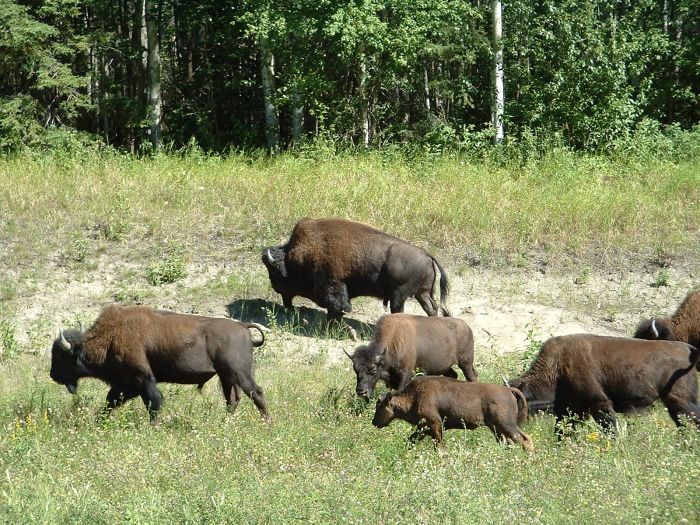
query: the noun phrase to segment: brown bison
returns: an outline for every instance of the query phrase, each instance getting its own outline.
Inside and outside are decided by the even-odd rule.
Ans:
[[[642,321],[637,327],[634,337],[643,339],[654,340],[683,341],[700,349],[700,289],[690,292],[672,316]]]
[[[690,416],[700,426],[700,408],[697,404],[697,381],[695,373],[689,374],[700,358],[698,350],[685,343],[637,340],[639,339],[578,334],[551,338],[546,341],[528,371],[520,377],[511,381],[510,385],[521,390],[530,404],[545,405],[552,402],[558,429],[560,433],[562,419],[569,415],[582,418],[590,414],[604,429],[615,432],[616,412],[629,413],[648,407],[661,398],[675,424],[681,425],[680,415]]]
[[[367,225],[347,220],[333,218],[307,219],[298,221],[287,244],[265,248],[262,253],[262,261],[267,269],[273,289],[282,296],[284,306],[291,309],[294,296],[306,297],[327,310],[328,320],[340,320],[344,314],[352,310],[351,299],[360,296],[373,296],[389,303],[391,313],[402,312],[407,298],[414,297],[430,317],[438,315],[438,306],[432,294],[437,277],[436,266],[440,273],[440,309],[444,315],[449,315],[445,303],[448,292],[448,279],[444,270],[434,257],[422,249]]]
[[[53,344],[50,377],[58,383],[65,385],[71,394],[76,392],[78,380],[83,377],[96,377],[112,386],[107,395],[108,408],[114,408],[137,396],[141,396],[153,420],[161,405],[161,395],[156,386],[156,382],[165,382],[202,385],[215,375],[219,375],[227,405],[234,412],[241,396],[241,390],[251,398],[264,418],[269,418],[262,389],[255,383],[252,372],[253,348],[264,343],[263,327],[253,323],[243,323],[228,319],[179,314],[138,306],[126,307],[111,305],[104,309],[88,331],[74,330],[61,332]],[[248,328],[260,330],[263,340],[254,343]]]
[[[368,345],[359,346],[352,355],[345,353],[352,361],[357,378],[356,394],[366,399],[370,398],[377,383],[381,378],[391,389],[400,390],[411,380],[418,368],[429,375],[442,375],[457,378],[457,373],[451,366],[458,365],[468,381],[477,381],[478,376],[473,366],[474,341],[472,331],[464,321],[450,317],[427,317],[404,314],[389,314],[381,317],[377,323],[373,341]]]
[[[486,425],[498,439],[519,443],[525,449],[533,449],[532,439],[519,428],[526,422],[528,412],[526,399],[518,389],[499,385],[463,382],[452,378],[423,376],[414,378],[403,390],[397,393],[390,392],[381,397],[377,402],[373,423],[377,428],[384,428],[397,418],[418,426],[418,430],[411,437],[420,439],[425,436],[426,430],[437,444],[442,444],[443,436],[443,429],[472,429]]]

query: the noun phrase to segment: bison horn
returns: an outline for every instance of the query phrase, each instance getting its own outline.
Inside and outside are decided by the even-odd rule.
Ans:
[[[270,264],[274,264],[275,262],[274,258],[272,256],[270,249],[268,249],[267,252],[267,258]]]
[[[654,338],[658,339],[659,338],[659,334],[658,331],[656,327],[656,322],[654,318],[652,321],[651,327]]]
[[[352,359],[352,355],[350,354],[343,348],[343,351],[348,358]]]
[[[502,379],[505,385],[505,386],[509,387],[511,386],[509,382],[505,376],[503,375],[502,374]]]
[[[59,334],[60,342],[61,345],[65,350],[70,351],[71,349],[71,344],[66,340],[62,331],[63,330],[59,330]]]

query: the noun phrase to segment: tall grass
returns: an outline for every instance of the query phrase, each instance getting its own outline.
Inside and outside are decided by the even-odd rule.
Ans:
[[[225,413],[223,399],[214,380],[201,396],[193,387],[162,386],[166,401],[160,426],[150,427],[143,405],[136,399],[103,420],[97,415],[107,389],[104,385],[86,380],[76,398],[48,379],[45,360],[28,356],[0,366],[0,520],[4,523],[293,523],[579,523],[695,523],[700,517],[698,505],[700,498],[700,432],[678,432],[662,409],[626,419],[628,426],[617,441],[609,441],[591,425],[562,443],[555,442],[551,416],[534,417],[526,428],[537,444],[534,454],[498,444],[486,429],[447,432],[445,449],[436,453],[428,440],[410,447],[406,440],[411,427],[399,421],[380,431],[371,426],[372,407],[359,411],[353,395],[354,377],[350,368],[272,359],[258,366],[257,380],[265,388],[274,422],[265,425],[249,400],[244,397],[235,416]],[[480,371],[490,381],[511,364],[496,360]]]
[[[684,255],[697,240],[700,223],[700,163],[695,159],[678,162],[646,160],[642,163],[616,158],[557,151],[529,160],[505,161],[471,160],[457,156],[421,157],[411,160],[374,153],[322,157],[286,155],[271,159],[232,155],[225,159],[197,154],[140,160],[126,156],[93,153],[82,157],[21,157],[0,159],[0,238],[14,246],[14,257],[26,260],[42,247],[65,248],[69,235],[78,232],[116,242],[147,237],[166,244],[175,241],[191,247],[203,239],[217,239],[249,250],[285,238],[294,222],[302,216],[338,216],[364,221],[433,249],[472,253],[496,260],[534,251],[569,253],[599,258],[601,254],[636,251],[649,256],[659,253]]]

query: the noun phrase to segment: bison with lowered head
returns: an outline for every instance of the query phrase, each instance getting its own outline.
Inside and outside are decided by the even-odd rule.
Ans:
[[[436,266],[440,273],[440,311],[449,316],[445,303],[448,292],[448,282],[446,273],[434,257],[422,249],[367,225],[347,220],[331,218],[311,219],[299,220],[294,227],[289,241],[284,245],[265,248],[262,253],[262,261],[267,269],[273,289],[282,296],[284,306],[291,309],[294,296],[306,297],[327,310],[328,320],[340,320],[344,314],[352,310],[351,299],[360,296],[374,296],[388,302],[392,313],[402,312],[407,298],[414,297],[430,317],[438,315],[438,305],[433,297],[433,291],[437,276]]]
[[[263,327],[252,323],[243,323],[228,319],[179,314],[151,309],[147,307],[110,305],[103,310],[95,322],[87,331],[75,330],[61,332],[53,344],[50,376],[55,381],[66,386],[70,393],[75,393],[79,378],[94,377],[102,380],[111,386],[107,396],[108,408],[114,408],[139,395],[153,420],[163,401],[155,383],[164,382],[202,385],[215,375],[219,375],[227,405],[234,412],[243,391],[251,398],[264,418],[269,418],[262,390],[255,382],[252,374],[253,348],[264,343]],[[248,328],[259,329],[263,339],[254,343]]]
[[[643,339],[654,340],[683,341],[700,349],[700,289],[690,292],[672,316],[645,320],[638,325],[634,337]]]
[[[352,361],[357,378],[356,394],[366,399],[370,398],[378,381],[383,380],[387,386],[395,390],[401,390],[411,379],[418,368],[429,375],[442,375],[457,378],[457,373],[451,366],[458,365],[468,381],[477,381],[478,376],[473,366],[474,341],[472,331],[464,321],[450,317],[424,317],[400,313],[382,316],[377,323],[373,341],[368,345],[359,346],[352,355],[345,353]]]
[[[700,352],[689,344],[663,341],[649,341],[627,338],[578,334],[551,338],[544,343],[528,371],[520,377],[511,381],[510,385],[521,390],[530,404],[552,404],[557,422],[557,432],[561,430],[561,420],[569,414],[581,418],[590,415],[605,429],[614,432],[617,412],[627,413],[648,407],[658,399],[662,400],[674,422],[680,426],[680,416],[689,416],[700,427],[700,408],[697,403],[697,379],[695,373],[689,373],[700,359]]]
[[[443,429],[472,429],[486,425],[498,439],[519,443],[525,449],[533,449],[532,439],[520,429],[527,420],[527,402],[522,393],[515,388],[499,385],[463,382],[452,378],[423,376],[413,379],[401,392],[395,393],[390,392],[381,397],[377,402],[373,423],[377,428],[383,428],[397,418],[419,426],[413,437],[424,438],[426,430],[437,444],[442,444]]]

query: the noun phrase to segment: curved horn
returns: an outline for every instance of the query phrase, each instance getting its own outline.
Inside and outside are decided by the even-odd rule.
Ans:
[[[352,359],[352,355],[350,354],[343,348],[343,351],[348,358]]]
[[[272,256],[270,249],[267,249],[267,258],[270,264],[274,264],[275,261],[273,257]]]
[[[653,318],[651,326],[652,332],[655,338],[657,339],[659,338],[659,334],[658,331],[656,327],[656,320],[654,319]]]
[[[63,330],[59,330],[60,345],[66,350],[69,351],[71,350],[71,344],[66,340],[62,331]]]
[[[511,387],[510,383],[509,382],[503,374],[502,376],[501,376],[505,386],[510,387]]]

